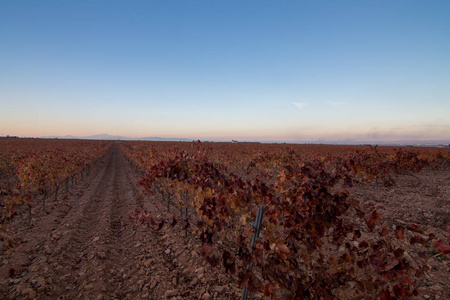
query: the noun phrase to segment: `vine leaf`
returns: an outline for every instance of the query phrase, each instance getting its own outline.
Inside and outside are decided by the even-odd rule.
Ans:
[[[396,267],[400,263],[398,259],[393,259],[386,267],[387,270],[390,270]]]
[[[365,216],[365,220],[367,225],[370,229],[372,229],[379,223],[381,219],[381,215],[375,210],[373,210],[372,213],[369,214]]]
[[[434,248],[437,251],[444,254],[450,254],[450,246],[445,244],[443,239],[440,239],[433,242]]]
[[[201,249],[201,254],[208,263],[213,267],[217,267],[220,263],[220,258],[219,254],[215,250],[212,244],[211,243],[207,243],[203,245]]]
[[[176,217],[174,216],[172,216],[172,221],[170,226],[173,227],[178,223],[178,221]]]
[[[290,251],[286,244],[282,244],[278,243],[276,247],[276,253],[282,258],[286,260],[288,257],[290,253]]]
[[[234,257],[233,258],[231,254],[229,251],[225,250],[224,251],[222,256],[223,260],[223,264],[227,273],[230,273],[234,275],[236,272],[236,265]]]
[[[396,238],[400,240],[404,240],[404,230],[402,226],[397,226],[394,233]]]

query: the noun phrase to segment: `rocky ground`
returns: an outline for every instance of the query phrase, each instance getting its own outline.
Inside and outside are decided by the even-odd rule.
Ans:
[[[33,220],[30,229],[26,225],[26,219],[17,218],[8,228],[9,234],[15,238],[15,247],[10,255],[2,255],[0,265],[0,299],[204,299],[240,299],[241,291],[237,286],[235,280],[219,270],[213,270],[200,255],[200,244],[196,237],[185,237],[179,223],[176,227],[165,226],[160,232],[145,226],[138,226],[128,218],[138,207],[158,213],[165,210],[161,203],[143,202],[135,185],[138,179],[122,155],[118,146],[114,145],[106,157],[92,169],[90,175],[77,182],[66,195],[59,195],[58,200],[48,199],[46,214],[38,204],[33,210]],[[450,222],[450,171],[427,171],[420,173],[417,177],[407,176],[395,178],[395,185],[387,186],[375,182],[367,186],[352,189],[352,196],[376,206],[390,225],[412,223],[423,225],[428,231],[444,237]],[[450,264],[447,256],[436,255],[430,259],[431,270],[421,283],[419,299],[450,299]]]

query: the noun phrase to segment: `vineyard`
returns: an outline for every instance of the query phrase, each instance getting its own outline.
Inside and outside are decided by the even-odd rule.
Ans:
[[[6,291],[0,298],[81,299],[396,299],[444,299],[449,297],[450,212],[450,153],[448,149],[351,146],[203,143],[137,142],[39,141],[8,140],[0,142],[0,198],[3,215],[1,220],[2,262],[0,269],[0,290]]]
[[[61,189],[68,193],[70,184],[74,184],[77,176],[82,177],[89,174],[89,168],[106,153],[109,143],[101,142],[48,141],[18,140],[1,140],[0,149],[0,189],[2,213],[0,220],[0,229],[4,229],[8,221],[21,212],[22,206],[26,205],[28,212],[28,226],[30,225],[32,206],[37,204],[38,198],[42,200],[42,208],[45,212],[45,201],[52,193],[56,200]]]

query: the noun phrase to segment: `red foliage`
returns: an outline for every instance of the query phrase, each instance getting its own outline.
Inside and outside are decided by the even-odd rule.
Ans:
[[[222,266],[228,274],[236,274],[239,286],[246,287],[251,291],[262,291],[266,297],[274,298],[281,289],[289,299],[320,298],[336,298],[338,292],[355,284],[360,292],[373,298],[387,299],[408,297],[417,293],[414,287],[426,268],[425,263],[414,265],[408,263],[405,252],[397,243],[404,243],[429,245],[433,236],[423,237],[424,231],[419,225],[398,226],[391,232],[379,213],[374,209],[364,207],[356,200],[351,198],[345,187],[393,175],[419,171],[428,162],[414,152],[399,149],[388,155],[380,153],[377,147],[371,147],[371,153],[358,152],[346,159],[330,156],[305,160],[294,151],[259,153],[247,156],[234,153],[211,154],[211,149],[197,142],[191,151],[185,150],[163,154],[146,167],[140,183],[144,191],[150,192],[156,183],[168,178],[175,187],[189,190],[192,199],[182,203],[197,213],[200,220],[197,225],[200,239],[203,243],[200,254],[214,267]],[[253,248],[249,247],[252,234],[248,223],[255,218],[256,207],[264,207],[263,226]],[[436,250],[448,255],[450,248],[440,240],[433,243]],[[354,227],[357,219],[368,227]],[[247,268],[251,262],[252,268]]]

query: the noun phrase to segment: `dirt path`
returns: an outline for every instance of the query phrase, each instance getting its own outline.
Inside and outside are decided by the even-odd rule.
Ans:
[[[122,275],[132,262],[130,248],[133,237],[132,223],[127,222],[127,218],[136,206],[134,184],[124,162],[118,146],[114,145],[106,157],[92,173],[92,174],[73,189],[67,198],[57,203],[51,203],[50,213],[36,220],[32,229],[21,233],[21,243],[0,269],[2,298],[18,298],[63,299],[85,299],[122,298],[124,279]]]

